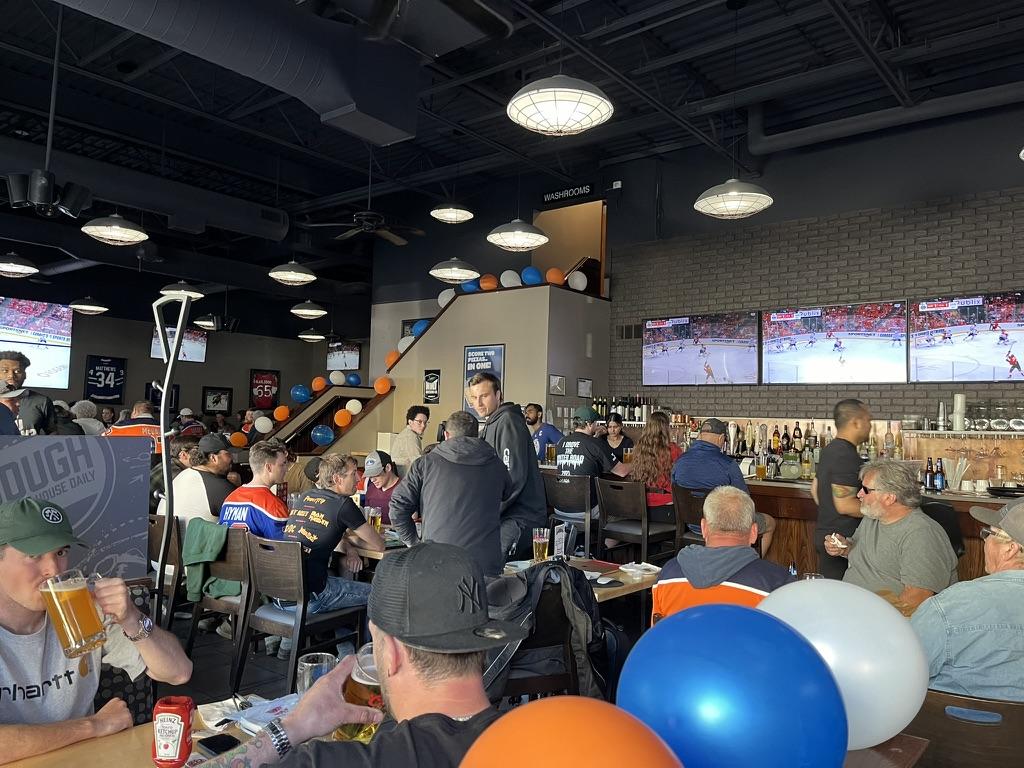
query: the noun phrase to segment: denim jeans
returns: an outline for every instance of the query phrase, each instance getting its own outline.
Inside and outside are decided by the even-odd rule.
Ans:
[[[367,604],[371,584],[328,575],[325,587],[318,593],[310,593],[307,603],[307,613],[314,614]],[[274,603],[278,607],[285,610],[295,610],[295,603],[290,601],[280,601],[275,599]]]

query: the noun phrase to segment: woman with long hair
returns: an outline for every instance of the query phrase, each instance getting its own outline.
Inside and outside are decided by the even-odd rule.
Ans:
[[[659,522],[675,522],[674,512],[672,508],[671,475],[673,465],[683,452],[671,439],[670,423],[667,415],[659,410],[650,415],[641,435],[634,446],[630,479],[645,483],[647,490],[647,503],[651,520]]]
[[[628,435],[624,434],[622,417],[617,413],[612,412],[607,418],[606,424],[607,428],[607,433],[603,437],[617,461],[624,462],[624,452],[625,450],[634,448],[634,442]]]

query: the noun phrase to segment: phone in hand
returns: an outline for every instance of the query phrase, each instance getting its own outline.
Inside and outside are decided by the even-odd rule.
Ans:
[[[224,753],[240,745],[241,742],[236,738],[228,734],[216,734],[197,741],[197,750],[208,757],[214,757]]]

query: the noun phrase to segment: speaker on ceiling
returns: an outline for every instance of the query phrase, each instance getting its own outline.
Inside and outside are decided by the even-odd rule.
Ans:
[[[12,208],[21,208],[30,206],[31,204],[28,198],[28,192],[29,178],[28,174],[20,173],[11,173],[6,176],[8,195],[9,202]]]
[[[77,218],[83,209],[87,209],[91,204],[91,190],[87,187],[78,184],[73,182],[68,182],[61,191],[57,208],[66,215]]]
[[[28,201],[35,206],[50,206],[54,204],[57,194],[54,174],[40,169],[33,169],[29,175],[28,188]]]

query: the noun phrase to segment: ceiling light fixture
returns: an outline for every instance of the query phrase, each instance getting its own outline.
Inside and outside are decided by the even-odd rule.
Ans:
[[[505,250],[515,252],[529,251],[541,246],[549,241],[548,236],[540,229],[518,218],[507,224],[496,227],[488,234],[486,239],[493,244]]]
[[[18,255],[12,251],[0,258],[0,276],[11,278],[24,278],[38,273],[39,270],[34,263]]]
[[[85,297],[71,302],[69,306],[73,311],[86,315],[98,315],[109,311],[109,307],[102,302],[94,300],[90,295]]]
[[[443,282],[454,285],[460,284],[466,281],[481,277],[480,271],[467,262],[453,257],[435,264],[430,270],[428,274]]]
[[[578,134],[602,124],[611,118],[614,108],[606,94],[598,87],[584,80],[559,74],[529,83],[517,92],[507,104],[507,115],[515,123],[534,132],[550,136],[564,136]]]
[[[160,290],[160,294],[164,296],[170,296],[178,298],[189,298],[195,300],[204,298],[205,294],[200,290],[180,279],[179,281],[165,286]]]
[[[705,190],[694,203],[694,209],[703,214],[720,219],[742,219],[758,213],[772,205],[773,199],[769,193],[760,186],[730,178],[724,183]]]
[[[1019,158],[1023,161],[1024,161],[1024,148],[1022,148],[1019,154]]]
[[[430,216],[442,222],[450,224],[459,224],[471,220],[474,216],[473,212],[463,205],[450,201],[436,205],[430,212]]]
[[[310,301],[306,301],[296,305],[291,308],[290,312],[299,318],[312,320],[320,318],[327,314],[327,310],[320,305]]]
[[[109,216],[93,219],[82,226],[81,231],[98,241],[109,245],[118,246],[134,245],[147,240],[149,236],[142,227],[130,221],[115,213]]]
[[[313,343],[324,341],[326,336],[312,327],[299,333],[298,338],[306,342]]]
[[[282,284],[292,286],[301,286],[312,282],[317,279],[315,274],[309,269],[299,264],[293,259],[287,263],[280,265],[270,270],[269,275],[271,278]]]
[[[207,314],[197,318],[194,322],[195,325],[206,330],[212,331],[217,330],[218,323],[215,317],[211,314]]]

